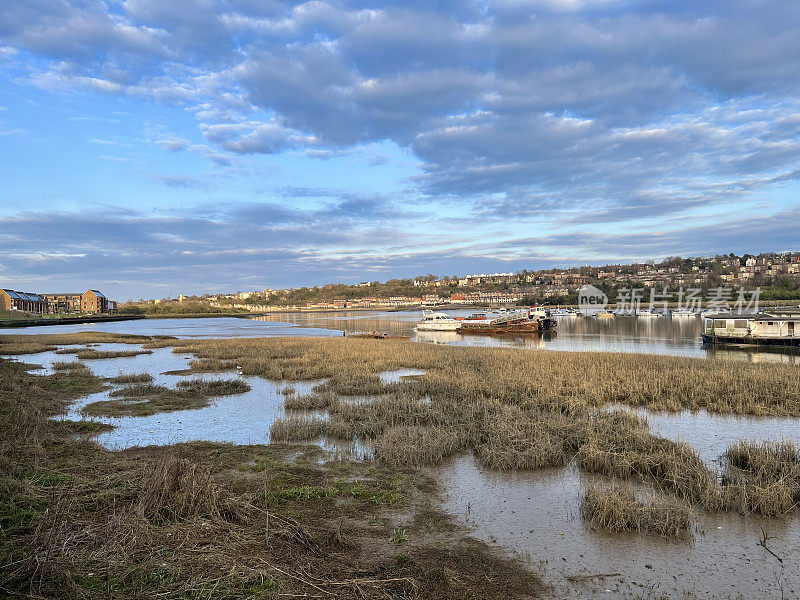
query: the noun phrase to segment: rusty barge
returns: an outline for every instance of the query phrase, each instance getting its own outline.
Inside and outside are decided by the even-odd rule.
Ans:
[[[484,314],[477,314],[463,320],[461,325],[456,331],[463,334],[488,334],[492,335],[505,334],[534,334],[543,331],[552,331],[556,326],[556,322],[546,310],[531,306],[530,310],[518,311],[492,318]]]

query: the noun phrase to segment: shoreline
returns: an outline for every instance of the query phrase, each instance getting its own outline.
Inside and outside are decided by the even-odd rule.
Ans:
[[[44,326],[84,324],[124,321],[131,320],[140,320],[146,317],[138,315],[110,315],[108,316],[97,316],[75,317],[53,318],[25,319],[0,320],[0,328],[18,328]]]

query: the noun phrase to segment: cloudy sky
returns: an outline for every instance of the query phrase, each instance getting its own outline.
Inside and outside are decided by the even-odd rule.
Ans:
[[[4,287],[72,292],[96,285],[119,299],[378,279],[427,273],[450,274],[733,252],[800,249],[800,3],[781,0],[517,0],[468,2],[281,2],[277,0],[30,0],[0,3],[0,280]]]

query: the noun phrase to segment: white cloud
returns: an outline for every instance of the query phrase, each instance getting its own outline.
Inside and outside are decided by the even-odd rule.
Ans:
[[[454,198],[493,195],[530,209],[545,201],[551,207],[587,204],[617,215],[627,201],[634,207],[661,197],[669,211],[680,212],[703,200],[718,202],[735,187],[751,191],[778,184],[799,167],[800,98],[800,4],[775,2],[767,10],[747,0],[713,0],[703,3],[661,0],[507,0],[489,4],[437,3],[436,10],[425,5],[310,2],[299,3],[200,0],[190,8],[176,0],[125,0],[111,12],[105,3],[40,0],[12,5],[3,15],[1,57],[18,55],[18,48],[38,55],[30,75],[32,83],[52,91],[79,89],[99,94],[124,95],[193,111],[206,144],[193,144],[182,137],[160,137],[154,142],[168,151],[189,150],[224,165],[235,155],[294,151],[316,159],[332,156],[358,144],[389,140],[415,153],[425,164],[414,183],[425,192]]]

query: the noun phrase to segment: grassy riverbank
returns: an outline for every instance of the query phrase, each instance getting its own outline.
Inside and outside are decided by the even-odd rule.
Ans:
[[[91,423],[52,421],[72,399],[100,390],[104,382],[84,369],[70,367],[51,376],[30,376],[20,363],[0,359],[0,594],[7,597],[66,598],[277,598],[281,597],[380,598],[533,598],[542,585],[515,562],[496,557],[486,546],[464,537],[463,532],[435,509],[436,484],[423,474],[369,463],[325,462],[318,447],[249,446],[197,443],[109,452],[90,440],[90,436],[106,426]]]

